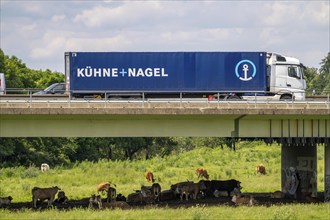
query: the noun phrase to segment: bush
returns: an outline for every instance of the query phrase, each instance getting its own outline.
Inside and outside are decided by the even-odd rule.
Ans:
[[[28,168],[20,174],[20,177],[24,179],[25,178],[29,178],[38,177],[40,172],[41,171],[37,168],[33,166],[31,166]]]

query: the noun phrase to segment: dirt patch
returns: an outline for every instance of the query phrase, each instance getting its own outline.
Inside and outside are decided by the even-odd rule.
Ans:
[[[176,199],[168,201],[162,201],[150,204],[138,203],[130,204],[130,207],[134,209],[139,208],[143,208],[147,206],[160,208],[165,207],[169,208],[192,207],[197,205],[214,206],[235,206],[235,204],[231,201],[231,197],[224,197],[216,198],[201,198],[196,200],[190,199],[188,201],[184,200],[181,203],[180,199]],[[286,198],[278,199],[274,198],[270,198],[269,194],[263,193],[248,193],[244,195],[252,195],[257,202],[256,206],[264,206],[279,205],[288,204],[307,203],[307,201],[303,199]],[[60,210],[69,210],[75,208],[81,208],[85,209],[89,208],[89,198],[85,198],[78,200],[70,200],[65,204],[53,203],[53,206]],[[24,209],[44,210],[48,209],[47,202],[40,203],[39,201],[37,204],[37,209],[32,208],[32,202],[22,202],[14,203],[14,202],[9,205],[5,205],[1,208],[7,209],[12,211],[16,211]],[[320,201],[324,201],[323,197],[323,193],[319,193],[319,197]],[[102,199],[102,202],[106,203],[106,199]]]

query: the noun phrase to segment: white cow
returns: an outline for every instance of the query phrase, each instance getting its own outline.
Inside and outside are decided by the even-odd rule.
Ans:
[[[48,164],[44,163],[42,164],[41,165],[41,171],[44,172],[48,171],[50,168]]]

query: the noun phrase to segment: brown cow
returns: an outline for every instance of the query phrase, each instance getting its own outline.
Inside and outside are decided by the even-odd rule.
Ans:
[[[147,171],[145,174],[145,177],[148,182],[150,182],[154,183],[155,181],[153,173],[151,171]]]
[[[257,202],[252,195],[250,196],[238,196],[234,195],[232,198],[232,202],[233,202],[237,205],[245,205],[252,206],[256,204]]]
[[[196,174],[198,178],[203,177],[204,177],[208,180],[209,179],[209,175],[206,169],[201,168],[197,168],[195,172],[195,174]]]
[[[112,201],[109,203],[107,202],[102,204],[102,207],[105,208],[113,209],[117,208],[124,209],[129,209],[130,207],[130,205],[124,201]]]
[[[109,182],[102,182],[97,185],[97,193],[102,192],[102,194],[105,192],[107,192],[111,184],[110,180]],[[116,186],[115,184],[112,185]]]
[[[265,175],[266,173],[266,169],[264,165],[262,164],[258,164],[256,167],[256,173],[261,173],[259,174]]]
[[[270,198],[276,198],[280,199],[285,197],[285,193],[284,193],[281,191],[276,191],[270,194]]]
[[[323,202],[317,197],[312,197],[311,195],[307,195],[305,198],[308,203],[318,203]]]

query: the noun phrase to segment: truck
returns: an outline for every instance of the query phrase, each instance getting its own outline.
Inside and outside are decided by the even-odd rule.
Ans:
[[[134,97],[151,98],[174,97],[190,97],[195,98],[212,97],[220,99],[235,99],[294,100],[305,100],[306,83],[304,79],[304,66],[298,59],[274,53],[262,52],[65,52],[65,82],[66,92],[73,97],[84,97],[88,96],[109,98],[114,97]]]

